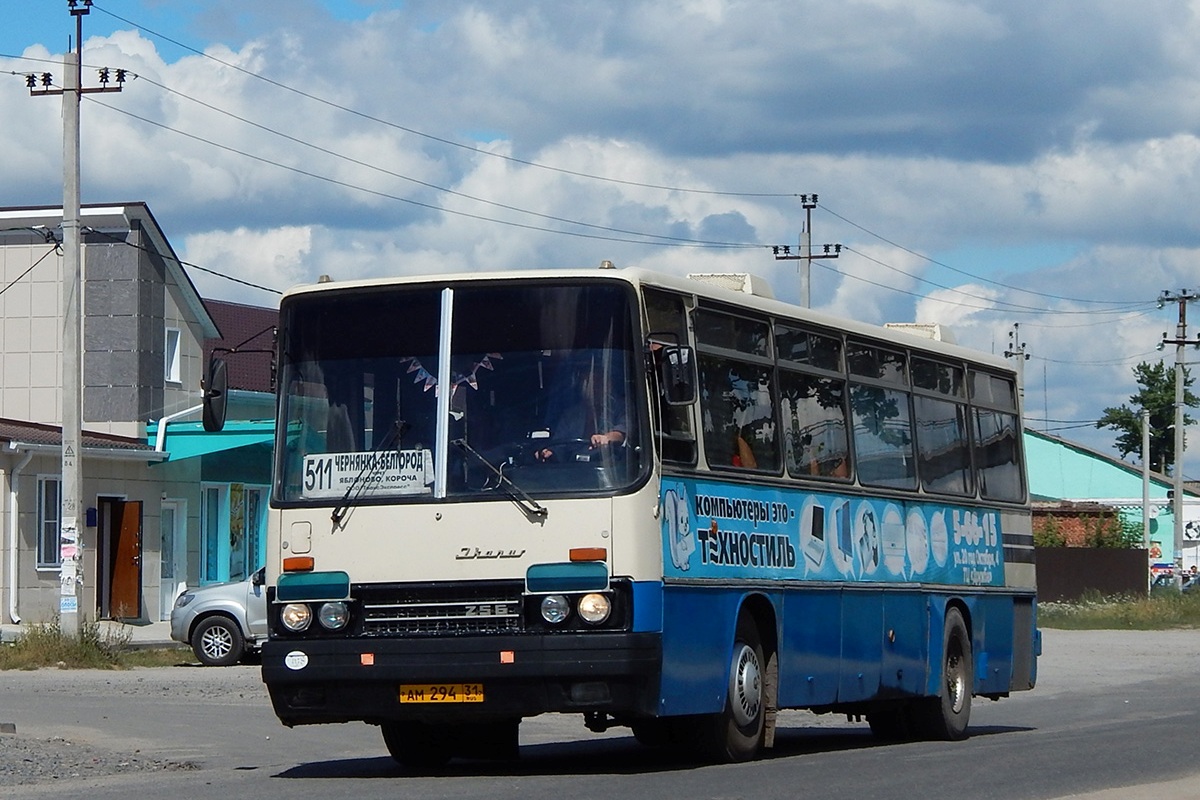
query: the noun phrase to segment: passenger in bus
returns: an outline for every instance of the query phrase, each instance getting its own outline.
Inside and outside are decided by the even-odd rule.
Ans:
[[[546,408],[547,445],[536,449],[533,455],[538,462],[552,462],[555,458],[555,446],[568,442],[586,442],[589,450],[621,445],[626,442],[627,432],[623,400],[613,392],[605,392],[596,377],[600,367],[585,363],[560,365],[556,379],[551,388]]]
[[[732,465],[738,467],[750,469],[757,469],[758,467],[756,458],[748,440],[744,434],[745,427],[738,430],[734,440],[732,460]]]

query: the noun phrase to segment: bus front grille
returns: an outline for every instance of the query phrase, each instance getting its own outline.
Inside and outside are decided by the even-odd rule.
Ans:
[[[423,635],[435,636],[492,633],[517,633],[523,631],[521,598],[523,587],[521,583],[488,584],[478,585],[400,585],[355,587],[354,595],[362,600],[363,620],[362,634],[370,636]]]

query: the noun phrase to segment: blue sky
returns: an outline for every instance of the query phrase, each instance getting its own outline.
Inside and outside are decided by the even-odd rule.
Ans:
[[[196,269],[191,275],[205,296],[271,305],[287,286],[317,278],[594,265],[605,259],[667,271],[751,271],[765,276],[785,301],[800,297],[795,262],[775,262],[767,245],[799,242],[802,193],[819,193],[812,239],[843,244],[841,258],[813,266],[812,299],[820,309],[869,321],[941,322],[965,345],[997,352],[1016,322],[1032,356],[1026,367],[1031,424],[1109,452],[1115,434],[1089,426],[1106,407],[1128,402],[1134,364],[1163,357],[1155,348],[1163,330],[1173,330],[1176,309],[1154,306],[1160,291],[1200,287],[1200,26],[1195,3],[1052,0],[528,0],[524,2],[355,1],[103,0],[84,18],[85,85],[98,66],[123,67],[133,76],[121,94],[91,95],[83,108],[83,201],[146,201],[184,259],[264,287],[258,291]],[[22,74],[55,69],[75,28],[64,0],[0,0],[0,146],[22,157],[0,160],[0,206],[61,203],[61,121],[58,101],[27,96]],[[1189,454],[1187,473],[1200,478],[1200,443]]]

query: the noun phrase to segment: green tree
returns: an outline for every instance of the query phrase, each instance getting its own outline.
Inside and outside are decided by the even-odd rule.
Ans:
[[[1095,427],[1112,429],[1119,432],[1114,446],[1123,458],[1134,452],[1140,456],[1142,448],[1142,409],[1150,410],[1150,469],[1166,475],[1166,466],[1174,464],[1174,432],[1175,368],[1160,361],[1156,364],[1141,362],[1133,370],[1137,384],[1142,388],[1130,397],[1131,405],[1106,408]],[[1193,381],[1185,367],[1184,374],[1184,407],[1195,407],[1200,404],[1200,398],[1190,391]],[[1185,413],[1184,426],[1194,424],[1195,420]]]

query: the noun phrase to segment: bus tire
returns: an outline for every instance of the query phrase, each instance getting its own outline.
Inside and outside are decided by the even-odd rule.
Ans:
[[[887,742],[897,742],[910,740],[913,736],[911,720],[912,712],[908,701],[894,700],[882,702],[865,715],[871,731],[875,738]]]
[[[704,727],[705,741],[702,746],[704,753],[710,760],[722,763],[744,762],[754,759],[759,753],[763,742],[766,701],[764,686],[765,659],[757,626],[750,615],[742,613],[738,620],[729,672],[726,699],[723,711],[708,718]]]
[[[384,742],[392,759],[410,771],[422,773],[435,771],[445,766],[453,755],[451,739],[443,728],[416,722],[384,721],[380,726]]]
[[[970,638],[961,613],[957,608],[949,608],[945,616],[941,676],[938,695],[918,700],[913,710],[916,727],[924,738],[936,740],[961,740],[966,738],[971,709],[973,682],[973,658]]]

